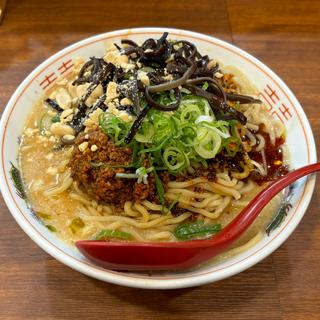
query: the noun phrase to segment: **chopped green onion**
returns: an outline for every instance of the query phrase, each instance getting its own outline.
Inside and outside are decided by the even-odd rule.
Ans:
[[[174,174],[181,174],[185,173],[190,164],[207,167],[206,159],[213,159],[224,147],[229,156],[234,155],[239,150],[240,146],[238,142],[237,121],[227,121],[217,120],[207,100],[193,95],[184,93],[178,110],[170,112],[162,112],[151,108],[129,145],[124,142],[124,138],[133,123],[126,123],[116,116],[107,111],[99,116],[99,125],[102,131],[110,137],[117,146],[128,146],[132,148],[132,164],[130,167],[139,169],[145,162],[147,153],[150,161],[154,167],[163,168]],[[155,98],[160,103],[166,105],[172,103],[175,98],[173,94],[169,91],[155,94]],[[117,174],[117,178],[139,179],[143,182],[143,174],[133,173],[121,173]],[[146,103],[142,98],[141,105]]]
[[[39,130],[41,135],[45,135],[46,131],[49,131],[52,123],[52,119],[48,114],[48,112],[46,112],[41,118],[39,122]]]
[[[78,232],[79,230],[85,226],[85,224],[81,218],[79,217],[75,218],[74,218],[70,224],[69,227],[74,234]]]
[[[51,118],[51,122],[53,123],[60,122],[60,116],[61,115],[57,114]]]
[[[51,220],[51,215],[46,214],[41,212],[37,212],[37,215],[43,219],[49,220],[50,218]]]
[[[175,229],[174,234],[176,238],[180,240],[199,239],[206,238],[220,231],[221,229],[221,224],[204,224],[203,220],[199,221],[180,225]]]
[[[163,159],[164,163],[168,169],[169,171],[174,172],[178,171],[187,166],[188,162],[187,158],[183,151],[177,147],[170,146],[165,149],[163,155]]]
[[[241,144],[241,140],[237,137],[230,137],[224,140],[222,145],[225,149],[227,152],[229,156],[234,157],[236,154],[240,149]]]
[[[148,123],[144,122],[139,131],[135,136],[135,140],[138,142],[145,143],[151,143],[155,132],[153,125],[150,123]]]
[[[177,198],[173,200],[170,204],[168,208],[167,209],[169,213],[175,205],[179,202],[179,197],[180,199],[181,194],[177,194],[179,195],[176,197]]]
[[[139,183],[144,182],[142,183],[146,184],[148,183],[147,179],[148,177],[148,173],[154,171],[154,167],[144,168],[146,167],[139,167],[136,171],[135,173],[116,173],[116,178],[135,179],[137,179],[138,184]]]
[[[238,109],[239,107],[240,109],[240,102],[238,101],[237,100],[234,106],[234,108]]]
[[[57,230],[54,226],[50,225],[45,225],[47,229],[51,231],[52,232],[56,232]]]
[[[180,120],[183,122],[189,122],[187,123],[194,122],[195,122],[198,117],[201,116],[202,112],[198,106],[194,104],[190,104],[190,105],[185,106],[181,112],[180,116]]]
[[[132,239],[132,235],[129,233],[117,230],[103,229],[105,230],[102,230],[93,237],[93,240],[100,240],[117,239],[128,240]]]
[[[156,171],[154,171],[155,181],[156,188],[157,194],[159,198],[159,200],[163,207],[165,204],[165,197],[164,199],[165,191],[162,182],[158,175]]]
[[[120,145],[124,143],[124,139],[127,132],[129,128],[129,123],[127,123],[123,121],[119,118],[113,115],[108,112],[104,112],[106,113],[101,114],[99,118],[99,125],[102,131],[112,138],[114,140],[115,144],[116,145]]]
[[[204,82],[203,86],[202,84],[202,89],[205,90],[207,90],[209,86],[208,82]]]
[[[203,158],[206,159],[210,159],[215,157],[220,148],[222,139],[221,139],[220,135],[213,131],[207,129],[203,127],[200,127],[198,131],[197,139],[197,143],[195,147],[195,151]]]

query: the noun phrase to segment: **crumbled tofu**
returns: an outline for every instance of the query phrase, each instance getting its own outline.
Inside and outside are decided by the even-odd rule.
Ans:
[[[34,133],[33,129],[31,128],[27,128],[24,132],[27,137],[32,137]]]
[[[119,110],[117,109],[115,104],[112,102],[110,102],[106,105],[108,105],[108,112],[112,114],[117,115],[119,114]]]
[[[48,140],[48,138],[44,136],[40,135],[37,137],[38,142],[43,143],[43,142],[47,142]]]
[[[76,92],[77,86],[73,85],[71,81],[70,81],[67,86],[67,89],[72,98],[72,102],[73,104],[73,99],[77,97],[77,90]]]
[[[208,69],[210,69],[216,66],[217,62],[216,61],[212,59],[212,60],[209,61],[207,65]]]
[[[127,63],[129,64],[124,64],[120,66],[124,69],[126,70],[124,71],[128,71],[131,70],[135,68],[135,65],[131,63]]]
[[[53,136],[51,136],[48,140],[51,142],[56,142],[56,138]]]
[[[105,48],[106,52],[113,51],[118,51],[118,49],[115,45],[114,42],[108,42],[105,44]]]
[[[67,123],[71,121],[73,118],[73,114],[69,115],[69,116],[65,118],[65,122]]]
[[[70,114],[70,116],[66,117],[66,122],[70,122],[73,118],[73,114]]]
[[[75,138],[75,136],[70,134],[66,134],[68,135],[64,135],[63,138],[65,141],[69,141],[70,142],[74,140]]]
[[[53,117],[57,114],[56,112],[52,110],[48,110],[47,113],[48,116]]]
[[[131,63],[129,63],[129,59],[127,55],[123,54],[122,54],[117,50],[109,50],[103,58],[105,62],[110,63],[127,70],[134,69],[135,67],[135,65]]]
[[[170,74],[169,74],[165,76],[164,75],[163,79],[168,81],[172,81],[173,80],[173,76]]]
[[[139,70],[137,78],[144,84],[147,86],[151,85],[150,84],[150,80],[149,77],[148,77],[146,72],[140,71]]]
[[[86,84],[82,84],[76,87],[76,94],[78,98],[80,98],[84,95],[90,84],[88,83],[84,83]]]
[[[98,148],[95,144],[93,145],[92,145],[90,149],[91,149],[92,152],[94,152],[98,150]]]
[[[62,87],[57,93],[55,98],[56,100],[56,101],[61,108],[65,110],[70,108],[71,106],[71,97],[67,91],[67,90],[64,89]]]
[[[217,72],[213,75],[217,78],[222,78],[223,76],[223,74],[219,72]]]
[[[121,98],[120,104],[123,106],[128,106],[133,105],[133,103],[131,99],[127,98],[123,98],[122,100]]]
[[[123,50],[124,49],[131,47],[131,45],[124,43],[122,45]],[[109,51],[110,49],[109,50],[107,49],[106,51]],[[114,45],[114,47],[115,47],[115,46]]]
[[[49,167],[46,171],[47,174],[56,175],[58,172],[57,168],[51,167]]]
[[[119,96],[119,94],[117,92],[117,84],[114,82],[109,82],[107,88],[107,93],[106,100],[107,102],[111,101]]]
[[[57,122],[59,123],[53,123],[50,128],[50,131],[55,135],[59,136],[63,136],[68,134],[73,135],[74,133],[74,132],[73,128],[68,125]]]
[[[100,116],[103,112],[103,110],[99,108],[98,108],[88,116],[90,117],[88,118],[84,121],[84,125],[87,127],[91,127],[95,126],[99,124],[99,118]]]
[[[93,91],[90,95],[85,102],[88,107],[92,106],[97,99],[102,95],[103,95],[103,88],[101,84],[99,84]]]
[[[67,109],[62,112],[60,116],[60,120],[62,121],[63,120],[73,113],[73,109],[69,108],[71,109]]]
[[[85,127],[87,127],[85,130],[90,127],[92,127],[96,124],[89,118],[87,118],[83,123]]]
[[[117,61],[120,65],[121,66],[123,64],[127,64],[129,61],[128,56],[124,54],[122,55],[118,55],[117,60]]]
[[[89,134],[86,134],[85,137],[85,139],[89,139]]]
[[[108,63],[112,63],[112,64],[116,65],[117,55],[115,51],[110,51],[111,50],[107,51],[107,52],[103,58],[104,61]]]
[[[127,113],[128,112],[123,111],[119,111],[118,116],[119,118],[125,122],[129,122],[132,121],[132,116]]]
[[[72,105],[73,107],[78,105],[79,100],[80,99],[76,97],[72,99]]]
[[[82,57],[77,57],[73,59],[73,75],[78,75],[80,70],[85,62],[84,58]]]
[[[78,147],[81,152],[84,152],[88,147],[88,142],[86,141],[82,143],[78,146]]]
[[[126,122],[128,122],[132,121],[133,117],[126,112],[127,111],[122,111],[118,110],[116,106],[113,102],[109,102],[108,105],[108,112],[112,114],[117,116],[118,117],[122,120]]]

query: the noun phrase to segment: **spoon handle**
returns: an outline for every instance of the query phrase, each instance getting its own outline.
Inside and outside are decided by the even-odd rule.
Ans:
[[[239,215],[235,218],[219,233],[211,239],[215,243],[219,243],[225,247],[229,246],[232,242],[243,234],[249,227],[260,213],[263,208],[270,202],[273,197],[286,187],[297,180],[305,176],[320,170],[320,163],[316,163],[314,164],[308,165],[291,172],[271,183],[267,188],[263,190],[243,209]]]

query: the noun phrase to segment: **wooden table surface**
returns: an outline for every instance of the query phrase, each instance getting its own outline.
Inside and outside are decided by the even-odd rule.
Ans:
[[[126,288],[97,281],[74,271],[49,256],[27,237],[11,216],[2,199],[0,205],[0,319],[193,319],[282,319],[291,320],[320,319],[320,188],[316,187],[315,194],[305,217],[289,240],[268,258],[246,271],[229,279],[197,288],[167,291],[151,291]],[[313,128],[317,145],[320,150],[320,1],[215,0],[201,1],[148,1],[84,0],[73,1],[9,0],[3,22],[0,28],[0,104],[2,109],[18,85],[35,66],[55,52],[74,42],[95,34],[122,28],[145,26],[167,26],[188,29],[212,35],[235,44],[260,59],[274,70],[288,84],[304,107]]]

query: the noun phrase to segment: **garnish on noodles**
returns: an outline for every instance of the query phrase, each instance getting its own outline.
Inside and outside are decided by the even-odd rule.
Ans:
[[[102,58],[92,57],[87,61],[76,58],[72,74],[60,80],[35,109],[23,134],[20,151],[22,173],[29,199],[46,224],[46,217],[50,217],[50,224],[58,235],[71,242],[81,239],[94,239],[112,241],[178,241],[206,238],[220,231],[266,183],[286,173],[288,169],[285,157],[284,132],[281,123],[271,117],[244,75],[234,67],[224,66],[207,55],[202,55],[194,44],[188,41],[170,39],[166,32],[158,39],[147,39],[141,45],[127,38],[108,49]],[[252,228],[247,240],[254,238],[270,220],[266,219],[263,224]]]

